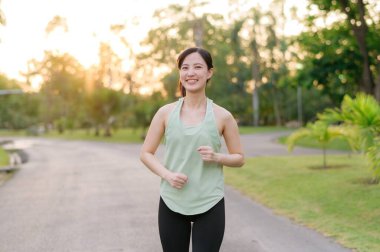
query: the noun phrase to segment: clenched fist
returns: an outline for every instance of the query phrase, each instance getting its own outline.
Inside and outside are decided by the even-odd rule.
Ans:
[[[181,189],[187,183],[188,179],[188,178],[185,174],[172,172],[165,176],[165,180],[173,187],[177,189]]]
[[[212,148],[213,147],[207,146],[199,146],[197,150],[201,156],[202,160],[206,162],[219,162],[219,156],[217,152],[216,154]]]

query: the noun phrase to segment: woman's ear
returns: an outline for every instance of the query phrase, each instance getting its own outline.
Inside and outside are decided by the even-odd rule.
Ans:
[[[213,68],[209,68],[211,69],[208,69],[208,74],[207,78],[208,80],[212,77],[213,73]]]

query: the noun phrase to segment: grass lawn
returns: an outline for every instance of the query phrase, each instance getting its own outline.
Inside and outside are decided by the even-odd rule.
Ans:
[[[25,130],[17,130],[19,131],[12,130],[8,130],[0,129],[0,136],[25,136]]]
[[[328,155],[327,163],[331,168],[321,170],[322,156],[262,157],[248,159],[245,165],[242,169],[225,168],[226,182],[253,199],[273,209],[279,214],[284,215],[298,222],[317,230],[326,235],[332,237],[345,246],[355,248],[359,251],[380,251],[380,185],[366,183],[372,174],[365,166],[365,160],[360,156],[335,155],[337,156]]]
[[[141,137],[144,130],[138,129],[125,128],[123,129],[119,129],[115,131],[112,131],[112,137],[107,137],[103,136],[103,130],[100,136],[94,136],[94,130],[86,130],[82,129],[72,130],[71,131],[67,130],[62,134],[60,134],[55,130],[40,136],[45,137],[59,138],[69,140],[77,140],[96,141],[119,142],[138,143],[143,141]],[[26,131],[18,131],[0,130],[0,136],[22,136],[27,137]]]
[[[239,128],[240,134],[249,134],[264,133],[269,132],[286,131],[290,131],[293,130],[285,127],[268,126],[262,127],[244,126],[240,126]]]
[[[112,132],[112,137],[107,137],[103,136],[103,131],[100,136],[94,136],[94,130],[80,130],[66,131],[62,134],[60,134],[56,131],[52,131],[47,134],[42,135],[45,137],[49,137],[60,138],[70,140],[77,140],[96,141],[119,142],[139,143],[143,141],[141,137],[143,132],[141,129],[137,130],[129,128],[120,129]]]
[[[341,138],[335,138],[337,139],[333,139],[327,146],[327,149],[342,150],[348,151],[351,150],[351,149],[348,143],[345,139]],[[313,148],[322,148],[322,146],[314,139],[307,137],[303,138],[305,139],[301,139],[297,142],[296,146],[308,147]],[[286,144],[287,135],[282,137],[281,136],[278,140],[279,143]]]
[[[4,166],[9,164],[9,157],[7,152],[5,151],[0,147],[0,166]]]

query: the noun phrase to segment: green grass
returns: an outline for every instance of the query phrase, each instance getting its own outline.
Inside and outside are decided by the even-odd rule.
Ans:
[[[4,149],[0,147],[0,166],[4,166],[9,164],[9,156],[7,152],[3,150]]]
[[[63,134],[59,134],[56,130],[51,131],[40,136],[44,137],[53,138],[58,138],[68,140],[74,140],[95,141],[116,142],[139,143],[143,141],[142,136],[144,132],[142,129],[138,129],[124,128],[125,129],[119,129],[112,132],[112,137],[104,137],[102,129],[100,136],[95,136],[93,129],[89,130],[80,129],[72,130],[66,130]],[[0,130],[0,136],[22,136],[26,137],[29,135],[24,131],[20,131]]]
[[[285,127],[267,126],[260,127],[246,126],[240,126],[239,129],[240,134],[250,134],[263,133],[272,132],[285,131],[289,131],[290,129]]]
[[[8,130],[0,129],[0,136],[24,136],[26,135],[25,130],[17,130],[19,131],[12,130]]]
[[[367,183],[372,174],[365,166],[365,161],[362,156],[354,156],[340,155],[336,156],[328,155],[328,164],[331,168],[321,170],[322,156],[282,157],[262,157],[248,159],[245,165],[242,169],[225,168],[226,182],[253,199],[273,209],[278,213],[332,237],[345,246],[355,248],[359,251],[380,251],[380,186]]]
[[[348,143],[345,139],[341,138],[335,138],[337,139],[333,139],[327,146],[327,149],[338,150],[348,151],[351,150],[351,149]],[[304,137],[306,138],[301,139],[297,142],[296,146],[306,147],[313,148],[322,148],[322,146],[314,139],[308,137]],[[287,136],[283,136],[278,139],[278,143],[286,144],[286,142]]]
[[[107,137],[103,136],[103,131],[100,136],[95,136],[94,130],[80,130],[66,131],[62,134],[60,134],[56,131],[52,131],[47,134],[42,135],[45,137],[59,138],[69,140],[76,140],[95,141],[118,142],[138,143],[143,141],[142,136],[143,132],[141,129],[137,130],[129,128],[121,129],[112,132],[112,137]]]

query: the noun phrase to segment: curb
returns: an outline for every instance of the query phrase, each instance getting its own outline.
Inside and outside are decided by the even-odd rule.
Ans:
[[[26,153],[22,150],[21,149],[9,148],[3,146],[3,149],[7,152],[8,152],[10,160],[9,165],[4,166],[0,166],[0,172],[4,172],[9,173],[17,170],[21,168],[21,164],[26,162],[28,159],[28,157]],[[4,142],[0,142],[0,145],[6,145],[11,143],[14,141],[2,141]]]
[[[22,164],[22,160],[20,156],[19,156],[17,152],[8,153],[10,154],[10,164],[7,166],[0,167],[0,172],[11,172],[19,169],[21,164]]]

